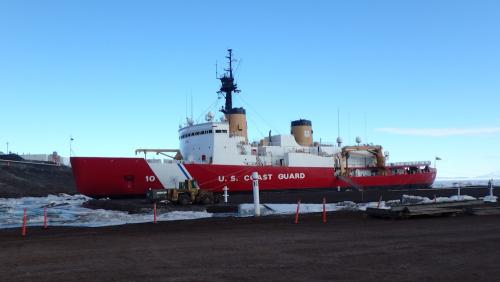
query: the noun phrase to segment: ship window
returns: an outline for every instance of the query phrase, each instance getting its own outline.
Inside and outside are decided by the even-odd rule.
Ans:
[[[222,133],[227,133],[229,131],[225,130],[222,130]]]
[[[212,134],[213,132],[213,130],[209,130],[209,133]]]
[[[216,133],[222,133],[222,130],[216,130]]]
[[[200,135],[200,132],[196,132],[196,135]]]

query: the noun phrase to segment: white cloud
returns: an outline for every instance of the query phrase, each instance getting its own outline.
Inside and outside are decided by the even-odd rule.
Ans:
[[[422,136],[436,137],[457,136],[472,136],[492,134],[500,133],[500,127],[487,127],[483,128],[378,128],[374,130],[381,132],[395,134],[399,135]]]

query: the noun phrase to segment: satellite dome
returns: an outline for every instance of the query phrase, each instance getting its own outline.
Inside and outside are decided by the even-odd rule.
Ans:
[[[211,112],[208,112],[205,117],[205,118],[207,122],[211,122],[213,120],[214,116],[215,115]]]

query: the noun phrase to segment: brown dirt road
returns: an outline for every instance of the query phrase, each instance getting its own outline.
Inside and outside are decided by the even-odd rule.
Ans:
[[[27,238],[21,238],[19,229],[0,230],[0,271],[3,281],[252,281],[371,281],[375,280],[408,281],[498,281],[500,272],[500,216],[463,216],[448,218],[432,218],[413,220],[381,220],[366,218],[360,213],[329,213],[329,223],[321,224],[321,216],[317,214],[303,216],[300,225],[292,225],[292,217],[242,218],[215,218],[192,221],[132,225],[102,228],[51,228],[45,231],[38,228],[29,228]]]

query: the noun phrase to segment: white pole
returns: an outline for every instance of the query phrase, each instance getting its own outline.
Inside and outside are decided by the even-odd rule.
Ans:
[[[255,215],[256,217],[260,217],[260,204],[259,187],[258,174],[259,173],[255,172],[252,174],[253,184],[253,195],[254,199]]]
[[[490,180],[489,182],[490,194],[491,199],[493,196],[493,180]]]
[[[229,190],[227,186],[228,185],[224,186],[223,190],[224,192],[223,197],[224,195],[224,203],[226,203],[227,205],[228,201],[228,196],[229,198],[228,191]]]

